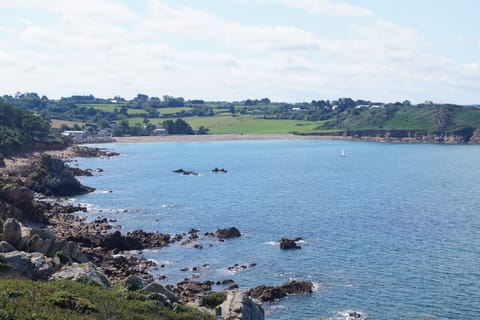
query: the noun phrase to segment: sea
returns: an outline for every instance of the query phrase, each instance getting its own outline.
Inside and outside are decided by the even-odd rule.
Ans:
[[[107,159],[77,159],[71,165],[87,168],[105,170],[92,177],[81,177],[82,183],[96,188],[95,192],[70,200],[88,206],[87,218],[92,220],[100,216],[115,220],[123,233],[139,229],[176,235],[197,228],[202,249],[176,243],[157,250],[145,250],[137,253],[158,264],[150,272],[163,284],[173,284],[187,278],[197,281],[232,279],[244,290],[261,285],[278,286],[292,279],[314,282],[314,293],[292,296],[264,305],[266,319],[353,319],[353,312],[360,314],[360,319],[480,319],[480,146],[466,145],[405,144],[312,140],[277,140],[272,141],[229,141],[119,144],[95,145],[120,152],[120,156]],[[232,227],[238,228],[243,236],[222,242],[215,238],[204,238],[205,233]],[[300,250],[280,250],[278,239],[301,237]],[[198,176],[173,173],[177,168],[197,172]],[[214,167],[226,169],[227,173],[212,173]],[[217,285],[213,290],[223,290],[225,286]]]

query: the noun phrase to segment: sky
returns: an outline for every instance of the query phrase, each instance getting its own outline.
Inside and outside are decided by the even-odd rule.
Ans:
[[[212,101],[232,101],[267,98],[277,102],[298,102],[345,97],[385,102],[410,101],[418,103],[428,100],[440,103],[480,104],[480,35],[477,15],[480,10],[480,1],[472,0],[200,0],[0,0],[0,95],[33,92],[52,98],[75,95],[93,95],[104,98],[119,96],[130,99],[140,93],[158,97],[166,95]]]

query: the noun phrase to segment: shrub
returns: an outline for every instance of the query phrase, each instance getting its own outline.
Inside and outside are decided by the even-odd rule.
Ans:
[[[61,251],[57,251],[55,254],[55,256],[59,258],[61,264],[66,264],[70,262],[70,258],[65,252]]]
[[[224,292],[212,292],[202,297],[200,304],[201,306],[205,306],[212,309],[223,303],[227,298],[227,294]]]
[[[50,300],[53,304],[61,308],[73,310],[82,313],[89,313],[97,311],[97,309],[95,305],[89,301],[83,298],[77,297],[70,293],[61,291],[55,293]]]

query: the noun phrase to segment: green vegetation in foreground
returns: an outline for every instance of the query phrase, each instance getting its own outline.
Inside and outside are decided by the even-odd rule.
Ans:
[[[97,286],[87,285],[71,281],[49,281],[51,282],[11,279],[0,279],[0,320],[34,320],[115,319],[119,320],[142,319],[201,320],[213,319],[213,316],[187,306],[177,305],[171,308],[160,308],[156,306],[156,301],[149,299],[149,296],[140,292],[126,292],[122,289],[103,289]]]

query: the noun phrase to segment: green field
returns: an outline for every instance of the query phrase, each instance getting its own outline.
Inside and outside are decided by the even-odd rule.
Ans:
[[[119,109],[123,106],[126,106],[126,104],[77,104],[78,107],[92,108],[106,112],[114,112],[114,108],[115,109],[121,110]]]
[[[258,118],[257,116],[247,115],[238,116],[234,117],[230,115],[207,117],[182,117],[195,131],[201,126],[208,128],[210,134],[232,134],[236,133],[241,134],[281,134],[294,132],[303,133],[325,132],[325,130],[319,130],[315,129],[323,122],[292,120],[277,120]],[[163,118],[161,119],[150,119],[151,123],[160,126],[166,120],[176,120],[173,118]],[[137,124],[143,125],[143,118],[130,118],[129,121],[130,126]]]
[[[174,108],[157,108],[156,110],[161,113],[159,114],[168,115],[178,113],[182,111],[189,111],[193,109],[194,108],[186,107],[176,107]]]

